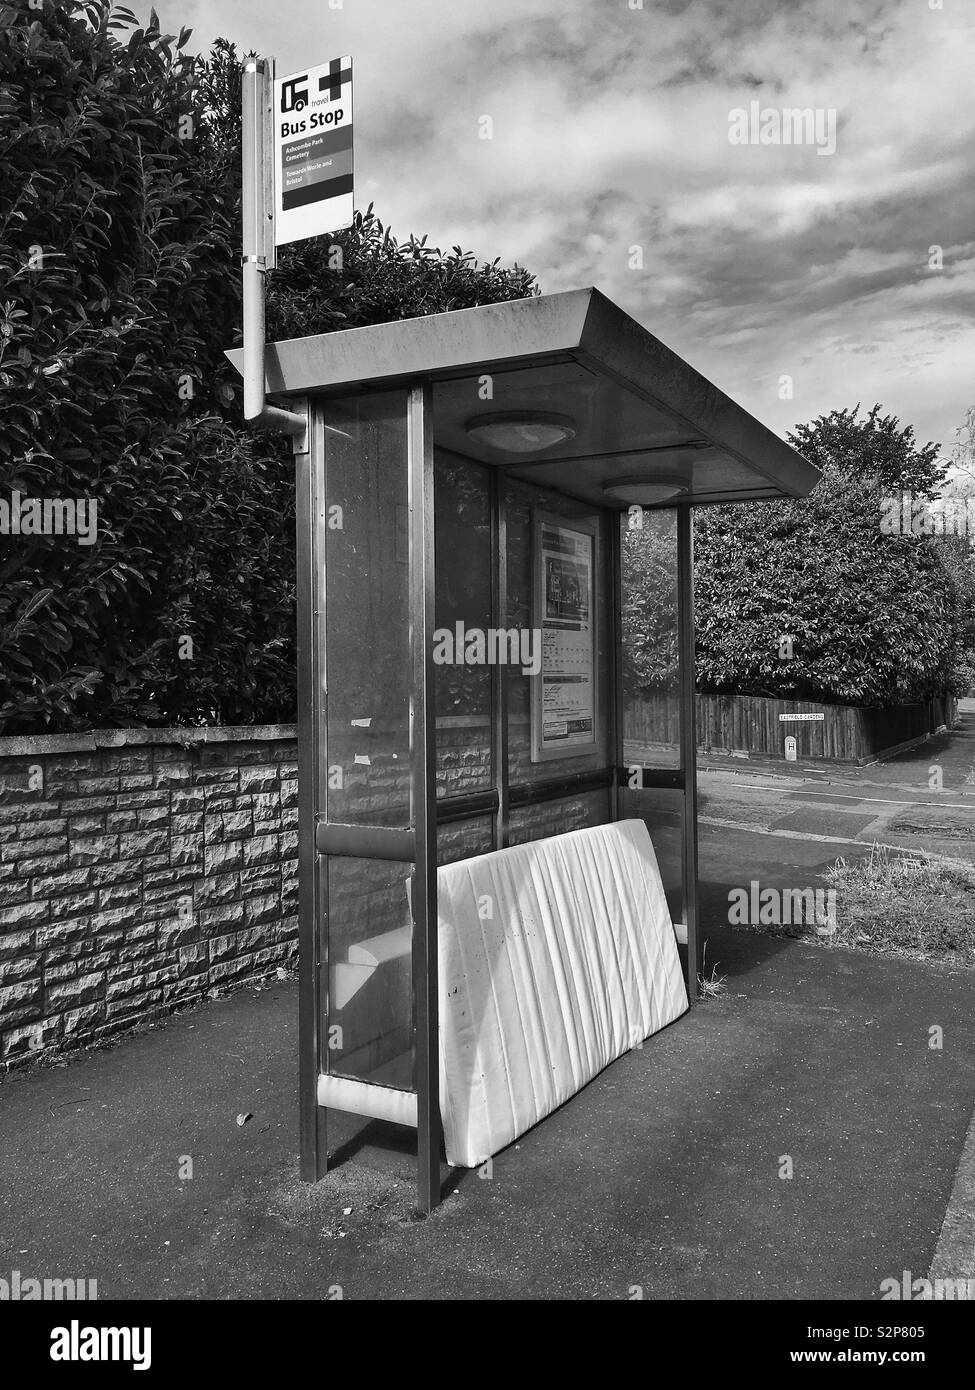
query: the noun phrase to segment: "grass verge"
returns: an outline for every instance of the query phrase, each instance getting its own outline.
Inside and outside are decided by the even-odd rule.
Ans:
[[[929,958],[934,957],[960,965],[975,966],[975,865],[922,852],[892,853],[887,847],[875,845],[868,857],[848,862],[840,857],[826,874],[829,885],[836,890],[836,930],[829,938],[829,944]]]

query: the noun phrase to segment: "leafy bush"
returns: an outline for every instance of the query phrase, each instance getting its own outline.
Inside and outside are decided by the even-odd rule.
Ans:
[[[370,206],[365,213],[357,213],[352,227],[322,238],[295,244],[279,253],[279,265],[269,284],[267,324],[270,339],[301,336],[501,302],[537,293],[532,276],[520,267],[503,268],[499,259],[484,265],[455,245],[448,254],[426,245],[427,236],[400,244]]]
[[[229,337],[236,314],[232,212],[220,190],[201,187],[180,121],[191,109],[193,63],[179,52],[186,40],[136,28],[122,45],[115,31],[135,21],[95,4],[3,7],[0,34],[0,285],[0,393],[2,496],[97,500],[98,541],[86,547],[69,535],[12,535],[0,541],[0,725],[4,732],[80,727],[90,722],[153,721],[175,676],[175,651],[163,657],[167,626],[161,599],[186,545],[187,480],[204,450],[227,433],[218,416],[223,368],[217,343]],[[219,496],[220,481],[215,470],[192,506],[211,506]]]
[[[641,516],[642,527],[623,530],[621,552],[622,578],[623,688],[628,697],[641,692],[662,694],[675,691],[678,668],[678,646],[675,532],[671,513],[647,511]]]
[[[219,40],[208,59],[185,56],[189,30],[172,37],[103,1],[29,4],[0,4],[0,497],[97,501],[97,542],[84,546],[72,535],[0,535],[0,733],[53,732],[102,726],[281,721],[295,717],[293,469],[287,439],[241,427],[225,348],[239,341],[240,62],[232,45]],[[458,250],[445,257],[412,240],[401,248],[370,209],[334,240],[344,249],[345,271],[330,268],[322,241],[284,249],[268,309],[273,334],[291,336],[532,293],[532,278],[522,271],[480,265]]]
[[[934,538],[931,543],[942,567],[951,580],[955,594],[956,636],[950,685],[951,694],[964,697],[975,690],[975,540],[969,535],[947,535]]]
[[[880,498],[902,488],[931,496],[946,472],[934,445],[916,446],[912,430],[874,406],[864,417],[855,409],[835,411],[795,430],[790,441],[823,470],[823,481],[803,500],[701,508],[695,515],[696,686],[703,692],[886,706],[909,704],[944,692],[963,693],[971,679],[970,655],[975,576],[967,543],[956,539],[885,535],[880,528]],[[674,542],[665,525],[647,513],[644,529],[627,532],[624,539],[624,684],[628,695],[660,693],[676,683],[677,665]],[[791,637],[792,656],[781,643]]]
[[[698,519],[696,538],[697,675],[699,688],[710,693],[736,692],[769,697],[881,706],[913,703],[943,692],[950,680],[956,625],[953,587],[933,546],[922,537],[885,535],[879,530],[879,496],[873,484],[843,474],[835,465],[827,464],[823,480],[808,498],[789,502],[706,509]],[[792,638],[792,659],[779,656],[782,637]]]

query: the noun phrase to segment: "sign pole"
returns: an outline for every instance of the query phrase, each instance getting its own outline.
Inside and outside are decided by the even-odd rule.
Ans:
[[[242,77],[242,278],[244,419],[288,432],[296,438],[296,453],[307,434],[307,422],[305,416],[267,405],[265,399],[265,274],[269,264],[268,245],[270,241],[270,266],[274,265],[274,239],[272,222],[268,220],[266,191],[269,183],[266,136],[268,131],[269,77],[267,61],[255,58],[246,59]]]

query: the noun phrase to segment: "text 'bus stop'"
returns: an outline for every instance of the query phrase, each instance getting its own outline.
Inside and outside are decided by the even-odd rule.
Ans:
[[[307,412],[308,428],[298,450],[299,758],[301,905],[300,1075],[303,1177],[314,1182],[325,1173],[328,1107],[417,1127],[418,1200],[424,1211],[440,1200],[441,1162],[437,867],[570,831],[635,818],[648,826],[678,938],[686,944],[686,987],[693,1000],[701,962],[697,917],[692,506],[806,495],[820,477],[816,469],[595,290],[588,289],[277,343],[265,351],[266,389]],[[650,751],[629,746],[624,736],[623,614],[627,598],[622,560],[629,534],[650,527],[673,595],[679,730],[672,747]]]

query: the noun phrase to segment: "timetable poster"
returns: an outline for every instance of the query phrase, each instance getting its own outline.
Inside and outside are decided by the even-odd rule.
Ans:
[[[541,641],[541,665],[532,706],[532,761],[585,754],[595,748],[594,528],[584,523],[569,523],[549,515],[535,513],[535,641]]]

